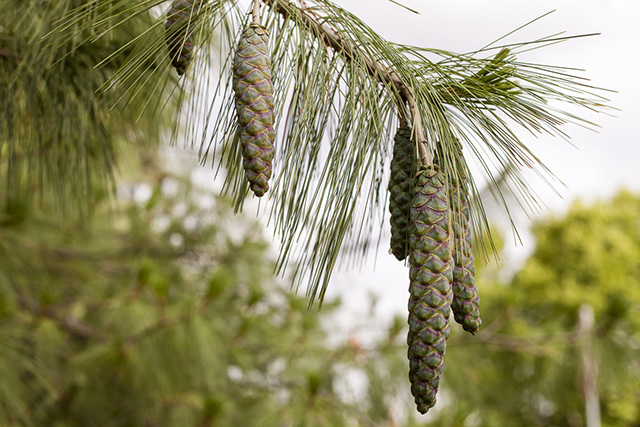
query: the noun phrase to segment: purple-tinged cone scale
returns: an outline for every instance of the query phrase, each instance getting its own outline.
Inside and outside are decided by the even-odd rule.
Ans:
[[[452,275],[452,257],[450,247],[450,231],[447,188],[444,175],[436,165],[420,171],[416,177],[415,194],[410,210],[410,294],[408,308],[409,308],[408,357],[410,364],[409,376],[411,383],[411,391],[419,412],[424,414],[435,405],[440,378],[444,368],[444,356],[450,329],[449,325],[450,307],[453,296],[451,287]]]
[[[415,172],[413,168],[414,163],[414,143],[410,140],[411,134],[411,127],[402,127],[397,130],[394,140],[393,156],[390,167],[391,171],[390,179],[388,188],[389,192],[389,203],[391,234],[390,245],[392,254],[400,261],[405,259],[409,251],[409,210],[413,196],[414,189],[413,185]]]
[[[194,19],[203,0],[174,0],[167,14],[167,18],[165,24],[165,40],[168,47],[172,65],[176,70],[179,75],[184,74],[187,68],[192,61],[194,47],[193,43]]]
[[[268,52],[268,34],[264,27],[257,24],[252,24],[243,31],[235,56],[233,67],[233,87],[235,94],[235,104],[238,121],[238,127],[243,159],[243,167],[251,188],[255,195],[259,197],[263,196],[269,189],[268,181],[272,173],[272,162],[274,155],[274,145],[275,134],[273,126],[274,122],[273,87],[271,79],[271,64]]]

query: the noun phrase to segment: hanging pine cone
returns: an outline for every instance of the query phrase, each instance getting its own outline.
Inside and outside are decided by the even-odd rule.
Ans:
[[[482,323],[480,316],[479,305],[480,301],[475,278],[474,258],[471,247],[471,240],[469,208],[468,197],[466,189],[456,183],[451,182],[449,196],[451,211],[455,218],[453,222],[454,240],[454,263],[452,289],[453,295],[452,309],[454,313],[454,319],[467,331],[474,334],[478,331]]]
[[[243,158],[243,166],[252,190],[259,197],[263,196],[269,188],[268,181],[272,173],[272,162],[274,155],[274,149],[273,145],[275,137],[273,126],[274,121],[273,90],[271,79],[271,65],[268,53],[268,35],[264,27],[257,24],[251,24],[242,34],[234,60],[233,71],[233,87],[235,94],[235,101]]]
[[[409,377],[412,385],[411,391],[415,399],[418,411],[424,414],[435,405],[440,376],[443,370],[446,341],[449,335],[449,320],[452,295],[451,285],[452,277],[452,258],[450,248],[450,235],[448,215],[448,199],[444,174],[435,166],[419,171],[416,182],[415,195],[410,210],[411,233],[410,238],[410,266],[409,331],[407,339],[410,366]]]
[[[407,127],[402,127],[398,129],[394,138],[394,144],[393,157],[391,163],[391,174],[388,188],[389,190],[389,204],[391,231],[391,237],[390,244],[393,255],[399,260],[404,260],[408,254],[409,212],[413,195],[413,177],[415,174],[413,170],[414,160],[414,144],[410,141],[411,133],[411,128]]]
[[[168,47],[172,65],[176,70],[179,75],[183,75],[192,60],[193,52],[193,38],[194,18],[202,0],[174,0],[167,14],[167,18],[165,24],[165,40]]]

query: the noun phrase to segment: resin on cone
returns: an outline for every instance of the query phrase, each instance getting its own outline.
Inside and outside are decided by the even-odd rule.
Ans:
[[[415,193],[410,210],[410,294],[408,306],[409,310],[408,357],[410,364],[409,376],[411,383],[411,391],[419,412],[425,414],[436,402],[436,396],[439,386],[440,376],[443,371],[446,342],[450,332],[449,320],[452,297],[452,256],[450,248],[450,230],[447,188],[444,174],[434,165],[419,172],[416,178]]]
[[[268,52],[268,34],[264,27],[257,24],[251,24],[243,32],[235,55],[233,67],[233,87],[235,94],[235,104],[238,121],[238,128],[243,158],[243,167],[251,188],[256,196],[261,197],[267,192],[269,187],[268,182],[272,173],[272,162],[274,155],[274,145],[275,134],[273,126],[274,122],[273,87],[271,79],[271,64]]]
[[[397,130],[394,141],[393,157],[391,163],[391,174],[388,188],[389,192],[389,204],[391,231],[390,247],[393,254],[398,260],[403,260],[407,257],[409,250],[409,212],[414,190],[414,144],[410,139],[411,135],[411,127],[402,127]]]
[[[474,257],[472,252],[469,207],[467,191],[460,185],[450,181],[450,188],[449,197],[453,220],[454,244],[454,257],[453,280],[452,284],[453,292],[452,308],[456,322],[462,325],[463,329],[473,334],[478,331],[482,323],[479,307],[480,301],[477,285],[475,279]]]
[[[165,39],[168,47],[172,65],[176,70],[179,75],[183,75],[192,60],[194,47],[193,42],[193,34],[195,23],[193,18],[196,16],[202,0],[174,0],[167,14],[167,18],[165,24]]]

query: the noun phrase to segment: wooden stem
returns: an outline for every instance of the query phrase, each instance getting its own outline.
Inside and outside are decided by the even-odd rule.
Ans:
[[[422,124],[422,118],[414,98],[410,87],[406,86],[399,76],[390,68],[379,63],[370,57],[367,53],[360,50],[349,41],[341,38],[337,31],[325,23],[320,23],[315,17],[286,0],[261,0],[267,5],[285,18],[294,15],[296,21],[300,22],[308,28],[327,46],[345,56],[347,60],[353,61],[357,55],[364,63],[368,73],[386,86],[392,86],[400,97],[398,101],[398,111],[400,123],[408,123],[407,108],[413,127],[413,138],[417,142],[419,156],[423,166],[430,166],[432,162],[432,157],[429,152]]]
[[[253,0],[252,19],[253,24],[260,24],[261,18],[260,14],[261,0]]]

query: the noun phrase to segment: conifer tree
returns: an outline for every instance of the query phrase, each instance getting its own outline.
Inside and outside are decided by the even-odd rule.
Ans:
[[[78,5],[98,13],[93,2],[72,0],[38,1],[7,0],[3,4],[3,12],[0,18],[0,141],[1,193],[15,206],[36,201],[54,214],[65,216],[88,213],[94,203],[109,194],[113,188],[113,179],[123,147],[128,144],[155,146],[163,129],[161,116],[168,113],[151,108],[144,112],[133,104],[113,106],[112,92],[96,93],[136,50],[129,43],[154,24],[150,13],[137,14],[118,27],[117,31],[93,43],[82,43],[86,38],[95,34],[96,29],[84,27]],[[165,102],[156,86],[140,90],[139,95],[152,105]],[[150,58],[138,77],[146,82],[157,69],[161,61]],[[71,21],[65,25],[67,32],[59,33],[55,30],[63,15]],[[163,34],[157,29],[156,36]]]

